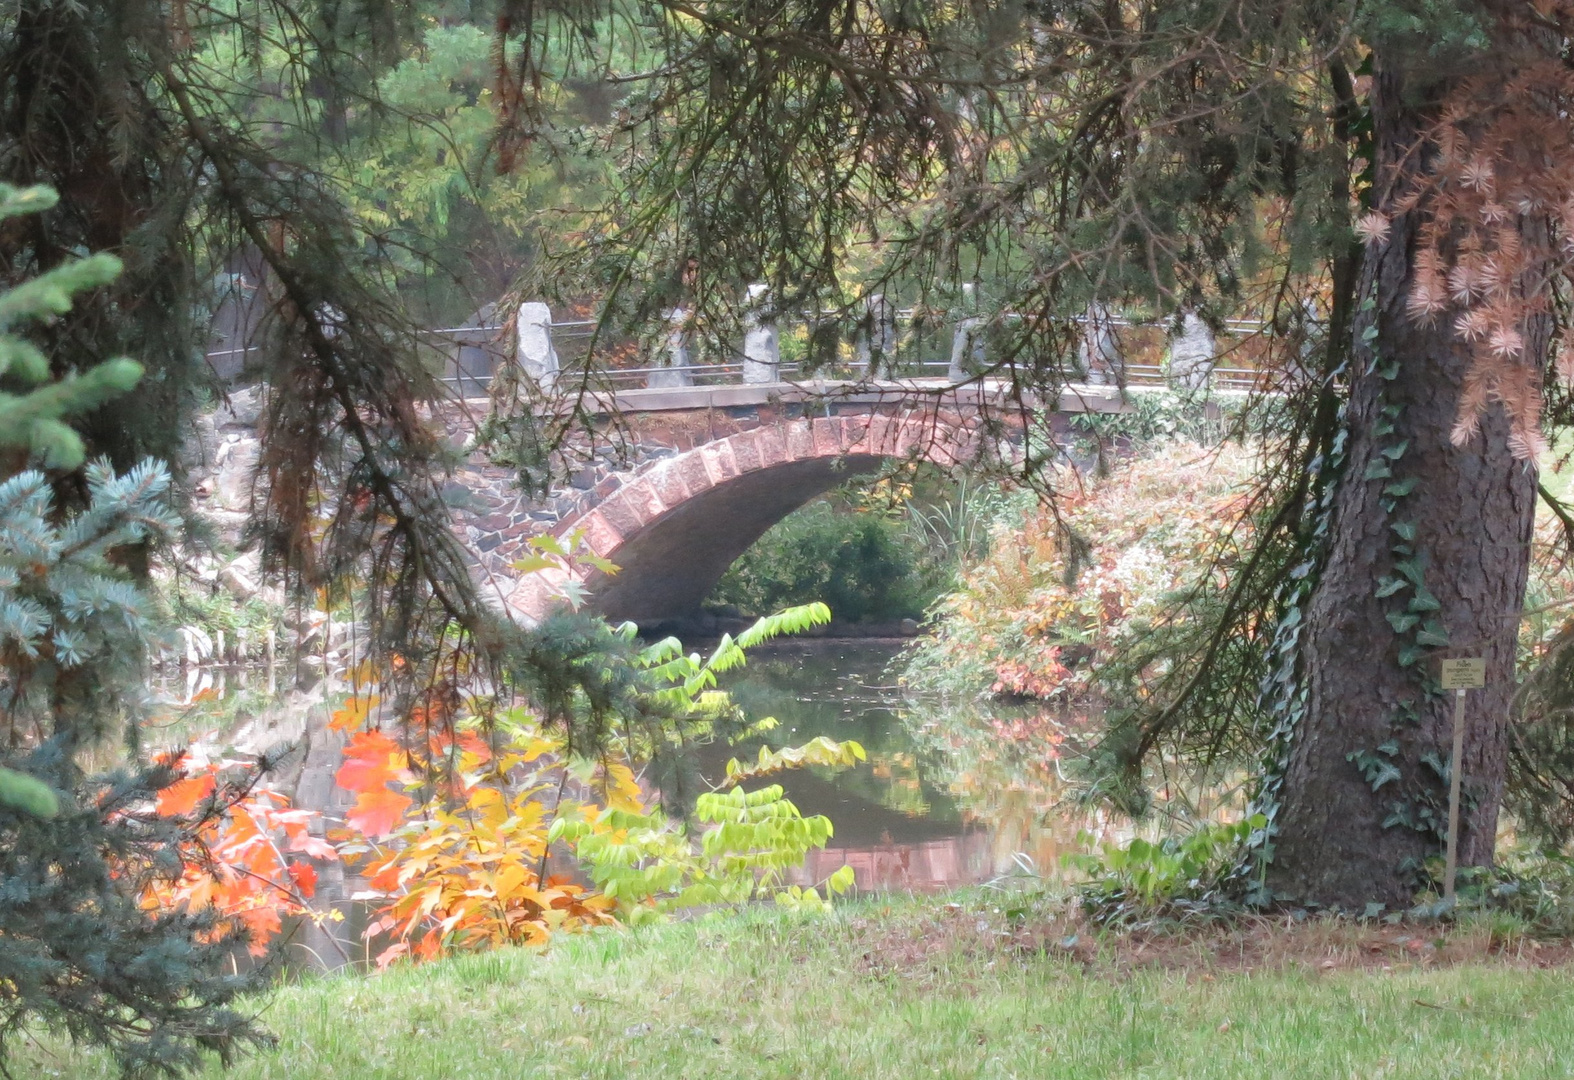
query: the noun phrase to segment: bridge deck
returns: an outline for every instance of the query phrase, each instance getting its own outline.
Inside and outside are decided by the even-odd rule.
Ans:
[[[853,404],[871,406],[909,402],[1000,409],[1019,407],[1010,396],[1010,384],[1000,379],[956,385],[939,378],[871,382],[834,380],[607,390],[586,388],[583,397],[590,410],[599,414],[637,413],[746,407],[774,403]],[[1137,386],[1120,387],[1101,384],[1071,384],[1061,391],[1054,411],[1069,413],[1122,413],[1132,411],[1131,397],[1172,392],[1163,387]],[[573,386],[558,387],[565,401],[577,396]],[[1245,395],[1245,391],[1215,390],[1209,396]],[[1029,408],[1041,407],[1031,395],[1022,401]]]

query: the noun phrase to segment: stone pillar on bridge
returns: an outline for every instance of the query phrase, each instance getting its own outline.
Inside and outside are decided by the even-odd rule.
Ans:
[[[545,391],[553,390],[559,369],[559,362],[551,338],[552,315],[548,305],[540,302],[527,302],[520,305],[516,316],[517,338],[517,363]]]
[[[955,325],[947,376],[949,382],[959,384],[972,377],[982,370],[985,362],[983,336],[984,319],[974,316],[969,316],[959,320]]]
[[[1121,382],[1123,359],[1115,329],[1114,317],[1108,306],[1100,301],[1088,305],[1084,317],[1078,355],[1079,365],[1088,383],[1095,385],[1111,385]]]
[[[690,367],[688,322],[691,314],[685,309],[678,306],[667,313],[668,333],[647,378],[647,386],[653,388],[675,388],[693,386],[693,376]]]
[[[1178,389],[1190,391],[1204,389],[1208,384],[1216,356],[1215,340],[1212,330],[1202,318],[1193,311],[1188,310],[1183,313],[1179,333],[1171,337],[1167,376],[1171,385]]]
[[[769,301],[769,289],[765,283],[754,283],[747,287],[748,309],[744,317],[744,335],[742,372],[744,384],[767,384],[780,382],[779,368],[780,356],[778,335],[772,312],[768,311]]]

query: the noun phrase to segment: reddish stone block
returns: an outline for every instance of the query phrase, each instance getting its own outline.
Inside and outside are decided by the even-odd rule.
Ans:
[[[895,455],[899,453],[899,447],[904,421],[899,417],[879,415],[870,418],[868,442],[881,453],[887,455]]]
[[[871,422],[875,418],[867,415],[846,418],[841,421],[843,425],[842,445],[848,452],[871,453],[879,453],[878,449],[870,439]]]
[[[753,432],[743,432],[728,439],[739,474],[755,471],[762,467],[762,458],[758,443],[758,435]]]
[[[774,425],[760,429],[755,438],[761,458],[762,466],[767,467],[780,464],[789,459],[784,425]]]
[[[724,483],[736,477],[739,471],[735,462],[731,446],[727,440],[721,440],[702,447],[699,451],[711,481],[711,486]]]
[[[632,536],[642,528],[646,519],[640,508],[623,492],[599,505],[597,512],[626,539]]]
[[[579,519],[571,530],[566,530],[559,535],[565,535],[571,531],[581,531],[590,549],[600,557],[608,557],[621,546],[624,536],[598,511],[590,512]]]
[[[536,574],[525,575],[506,598],[506,606],[516,615],[532,621],[542,619],[557,601],[558,592],[567,575],[561,571],[544,571]]]
[[[684,455],[675,462],[683,483],[690,495],[696,494],[708,489],[713,482],[707,469],[704,456],[698,449]]]
[[[797,420],[785,426],[786,438],[786,451],[788,460],[803,460],[816,456],[813,421],[807,420]]]
[[[815,418],[812,422],[814,448],[816,457],[836,457],[843,451],[840,441],[840,421],[830,418]]]
[[[685,501],[691,494],[678,461],[672,460],[663,463],[649,475],[647,482],[667,509],[675,507]]]

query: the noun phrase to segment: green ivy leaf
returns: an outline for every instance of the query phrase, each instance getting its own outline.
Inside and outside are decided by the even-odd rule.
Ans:
[[[1437,647],[1443,647],[1449,645],[1449,639],[1446,631],[1436,620],[1430,620],[1417,632],[1416,639],[1417,643],[1424,646]]]
[[[1407,542],[1413,542],[1417,534],[1417,526],[1415,522],[1399,522],[1391,524],[1390,528],[1402,539]]]
[[[1420,622],[1420,615],[1406,612],[1389,612],[1386,617],[1396,633],[1404,633]]]
[[[1376,598],[1385,598],[1394,594],[1407,587],[1409,583],[1399,578],[1383,577],[1375,594]]]
[[[1387,485],[1384,489],[1384,494],[1400,497],[1410,494],[1417,485],[1418,481],[1414,476]]]
[[[1364,473],[1363,480],[1368,481],[1390,477],[1392,472],[1388,461],[1381,458],[1370,461]]]
[[[1386,784],[1400,779],[1402,775],[1397,767],[1390,762],[1378,761],[1377,767],[1370,772],[1367,777],[1372,791],[1376,792]]]

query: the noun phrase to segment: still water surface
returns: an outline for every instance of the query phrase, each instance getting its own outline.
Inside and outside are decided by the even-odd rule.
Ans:
[[[798,881],[818,882],[843,865],[853,866],[860,889],[934,890],[983,882],[1014,872],[1056,873],[1062,854],[1078,846],[1079,833],[1110,837],[1118,829],[1101,815],[1074,807],[1058,768],[1068,720],[1043,711],[993,703],[916,700],[903,693],[891,668],[902,642],[822,641],[788,644],[752,652],[748,665],[724,684],[750,717],[774,716],[780,725],[766,737],[772,748],[801,744],[818,735],[862,743],[869,759],[855,768],[794,770],[775,776],[804,815],[825,814],[835,826],[833,845],[812,855]],[[734,751],[744,760],[757,754],[757,742]],[[724,752],[711,768],[720,776]]]

